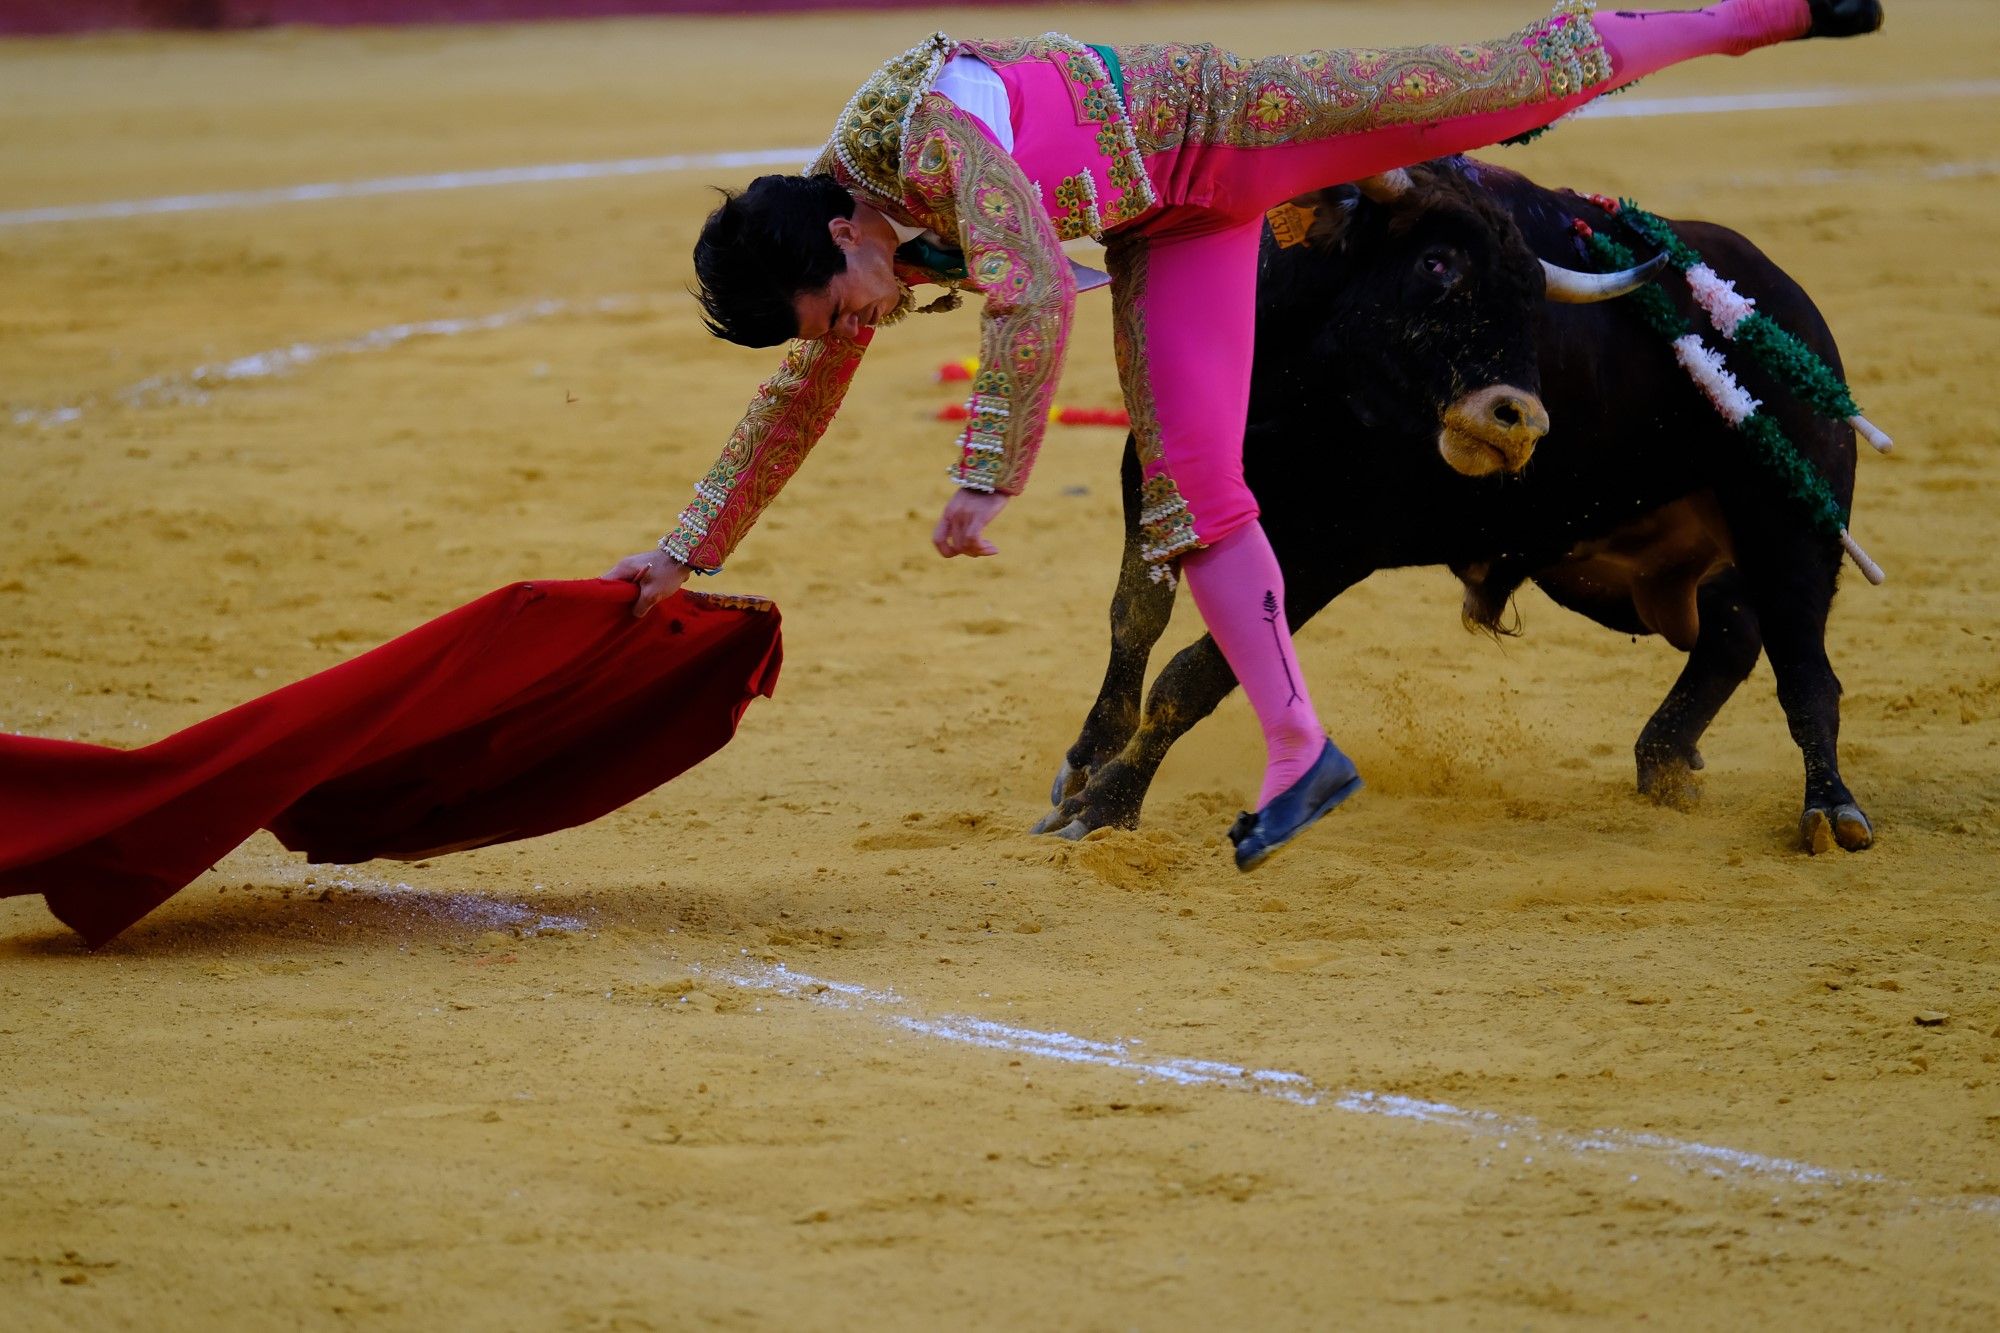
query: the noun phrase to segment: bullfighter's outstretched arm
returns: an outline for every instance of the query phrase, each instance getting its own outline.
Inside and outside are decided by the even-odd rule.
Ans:
[[[794,473],[831,423],[875,330],[864,327],[856,339],[824,338],[793,343],[776,372],[761,386],[718,460],[696,486],[694,500],[681,512],[676,527],[662,539],[659,548],[688,568],[709,574],[718,570],[746,531]]]

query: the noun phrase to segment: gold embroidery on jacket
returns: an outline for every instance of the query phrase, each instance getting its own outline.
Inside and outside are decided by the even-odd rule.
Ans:
[[[1414,123],[1511,109],[1572,94],[1605,83],[1612,75],[1610,59],[1589,16],[1565,0],[1556,14],[1493,42],[1384,49],[1329,50],[1247,59],[1205,44],[1147,44],[1119,47],[1138,145],[1146,154],[1170,150],[1188,142],[1250,148],[1306,141]]]
[[[711,572],[719,568],[740,539],[801,463],[833,418],[865,350],[870,331],[859,341],[830,338],[792,343],[776,372],[761,386],[717,461],[696,487],[694,500],[681,512],[676,528],[662,540],[661,549],[684,564]]]
[[[939,31],[925,41],[884,63],[855,93],[843,109],[827,147],[848,171],[855,182],[884,199],[898,199],[902,193],[899,182],[904,135],[919,102],[929,91],[955,44]]]
[[[1038,192],[1014,162],[947,98],[927,95],[911,120],[904,169],[907,207],[942,235],[958,237],[971,284],[984,294],[981,369],[974,381],[967,428],[960,438],[960,458],[949,475],[962,488],[1017,493],[1025,482],[1045,432],[1048,407],[1062,364],[1074,299],[1074,279]]]
[[[1154,567],[1150,575],[1155,581],[1173,582],[1172,559],[1204,545],[1196,535],[1193,514],[1165,466],[1160,424],[1151,383],[1143,305],[1148,285],[1149,242],[1142,235],[1119,238],[1106,254],[1112,277],[1114,355],[1140,463],[1147,474],[1141,489],[1141,557]]]

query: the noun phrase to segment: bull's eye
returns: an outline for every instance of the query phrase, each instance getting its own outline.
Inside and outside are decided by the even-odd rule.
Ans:
[[[1457,250],[1447,246],[1435,246],[1422,253],[1419,262],[1419,271],[1432,282],[1446,288],[1454,287],[1463,278],[1464,258]]]

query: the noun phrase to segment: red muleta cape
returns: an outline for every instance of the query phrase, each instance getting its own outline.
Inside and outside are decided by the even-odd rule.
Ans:
[[[630,583],[587,581],[511,584],[362,655],[137,750],[0,734],[0,896],[42,892],[53,915],[101,946],[178,891],[261,826],[317,863],[418,858],[539,835],[590,821],[636,798],[701,761],[728,741],[752,698],[773,693],[782,658],[779,614],[766,601],[681,592],[634,621]]]

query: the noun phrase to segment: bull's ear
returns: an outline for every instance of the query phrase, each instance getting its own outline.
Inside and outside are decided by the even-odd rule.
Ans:
[[[1354,214],[1361,204],[1360,193],[1352,185],[1341,185],[1317,191],[1311,197],[1318,201],[1314,221],[1308,233],[1308,242],[1323,250],[1335,250],[1345,244]]]

